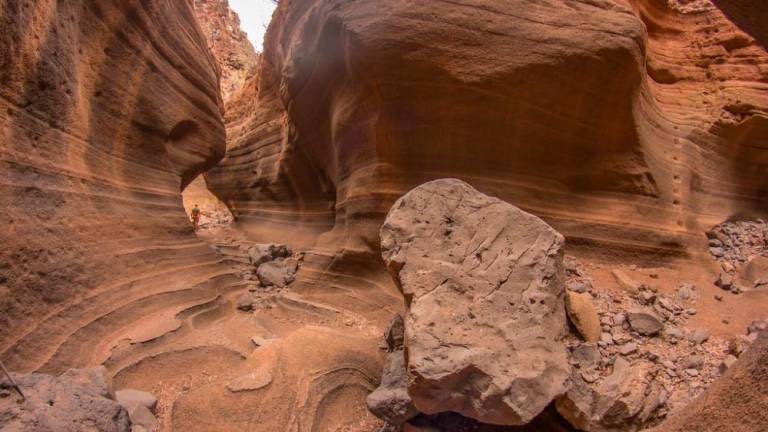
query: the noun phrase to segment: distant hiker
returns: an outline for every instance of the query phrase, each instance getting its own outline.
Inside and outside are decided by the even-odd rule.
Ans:
[[[197,204],[195,204],[193,209],[191,210],[191,214],[194,227],[194,231],[197,231],[199,227],[199,223],[201,212]]]

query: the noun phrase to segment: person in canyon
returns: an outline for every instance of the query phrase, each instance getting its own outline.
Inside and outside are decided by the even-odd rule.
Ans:
[[[198,206],[196,203],[191,211],[191,215],[194,228],[194,231],[198,231],[201,212],[201,211]]]

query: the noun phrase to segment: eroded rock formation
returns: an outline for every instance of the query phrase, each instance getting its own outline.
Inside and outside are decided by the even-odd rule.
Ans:
[[[650,0],[612,1],[538,2],[534,8],[526,2],[498,3],[475,0],[447,3],[352,2],[336,0],[319,2],[281,2],[266,37],[263,64],[229,114],[230,152],[221,165],[208,176],[214,190],[236,213],[243,227],[302,227],[313,232],[331,231],[347,252],[373,248],[378,224],[395,198],[425,180],[448,175],[470,179],[478,188],[541,216],[577,244],[677,255],[692,253],[690,246],[700,244],[700,232],[730,216],[764,213],[766,154],[760,143],[765,140],[768,102],[765,90],[768,60],[763,43],[739,28],[709,2],[685,8]]]
[[[11,370],[62,372],[68,368],[101,363],[121,337],[121,331],[153,313],[197,301],[208,301],[227,285],[227,270],[205,244],[195,238],[183,211],[180,190],[196,176],[214,165],[224,154],[225,144],[216,66],[188,2],[155,2],[25,1],[9,0],[0,2],[0,174],[0,240],[0,356]]]

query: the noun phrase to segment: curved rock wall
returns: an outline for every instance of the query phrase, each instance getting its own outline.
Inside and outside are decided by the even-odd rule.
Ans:
[[[212,166],[224,155],[225,139],[215,61],[210,54],[189,2],[133,0],[119,2],[0,0],[0,202],[0,354],[10,370],[56,370],[103,361],[100,343],[109,335],[159,308],[201,296],[197,286],[223,273],[215,255],[195,237],[183,211],[180,190],[195,177]]]
[[[211,188],[232,208],[242,227],[268,238],[303,232],[327,233],[319,242],[350,253],[377,250],[376,231],[391,203],[408,189],[427,180],[447,176],[463,178],[481,190],[537,214],[567,236],[571,245],[598,245],[602,249],[684,255],[704,244],[701,232],[729,216],[765,214],[766,148],[768,56],[761,41],[740,29],[710,2],[664,2],[655,0],[544,2],[463,0],[456,2],[351,1],[301,2],[281,1],[266,38],[263,63],[238,98],[231,101],[228,117],[229,152],[221,164],[207,175]]]

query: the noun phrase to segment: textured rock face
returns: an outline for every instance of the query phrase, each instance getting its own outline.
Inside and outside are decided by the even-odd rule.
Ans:
[[[195,238],[182,207],[180,189],[222,157],[225,147],[215,66],[188,2],[156,2],[132,0],[117,2],[0,0],[0,198],[0,331],[0,355],[11,370],[61,371],[94,363],[102,355],[100,342],[155,310],[209,296],[216,289],[196,287],[222,272],[209,248]],[[182,268],[185,281],[172,277],[159,283],[162,278],[180,274]],[[188,289],[177,296],[168,293],[182,288]]]
[[[101,368],[83,370],[70,370],[58,377],[42,374],[14,375],[14,379],[21,388],[26,398],[17,404],[13,398],[0,399],[0,430],[12,432],[79,432],[89,430],[95,430],[105,432],[127,432],[131,429],[128,414],[116,401],[112,400],[105,369]]]
[[[212,188],[238,214],[242,226],[277,233],[304,228],[313,232],[333,231],[322,240],[342,242],[347,252],[369,250],[376,242],[376,229],[396,197],[426,180],[449,175],[472,180],[473,185],[540,216],[577,244],[680,254],[700,239],[700,232],[736,213],[763,213],[767,154],[761,143],[768,135],[765,84],[768,68],[764,42],[739,29],[716,7],[685,8],[651,0],[542,2],[462,0],[449,3],[333,0],[309,2],[281,1],[268,33],[260,73],[246,84],[246,97],[232,102],[227,121],[231,138],[229,156],[209,177]]]
[[[217,59],[221,74],[220,88],[222,96],[225,101],[242,88],[248,76],[255,71],[259,58],[244,32],[240,29],[240,20],[238,14],[230,9],[228,0],[194,0],[195,13],[208,42],[211,51]]]
[[[485,196],[460,180],[444,179],[423,184],[396,202],[381,229],[382,256],[393,278],[406,297],[405,344],[407,354],[408,392],[419,411],[428,414],[452,411],[487,423],[513,425],[525,424],[534,418],[557,396],[565,392],[570,369],[562,339],[565,333],[563,248],[564,238],[539,219],[497,199]]]

